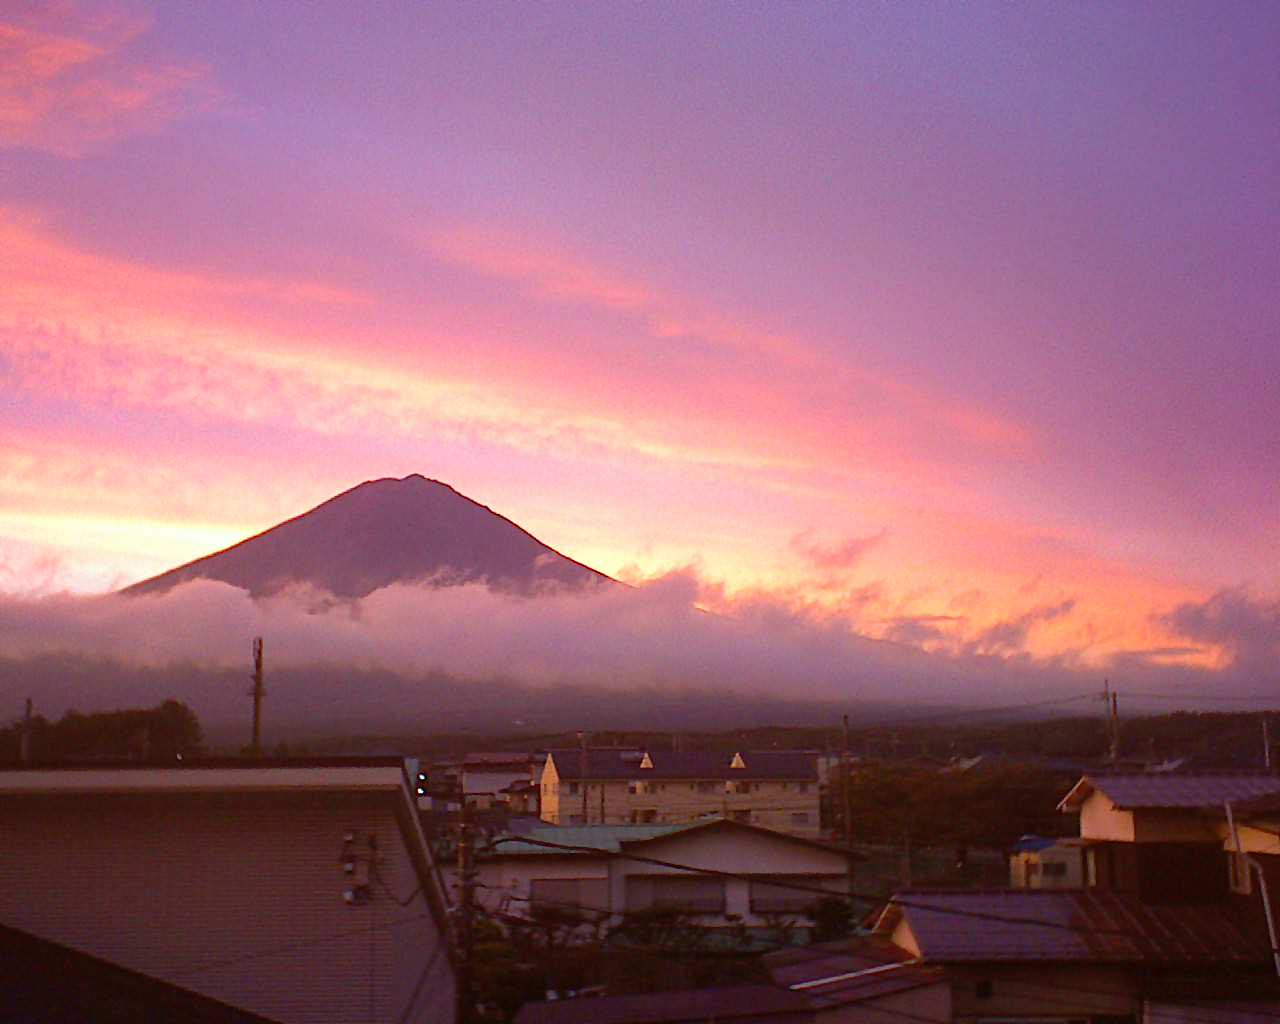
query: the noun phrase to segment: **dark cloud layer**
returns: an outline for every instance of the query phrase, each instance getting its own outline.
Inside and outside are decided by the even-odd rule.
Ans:
[[[160,596],[0,598],[0,706],[16,710],[29,694],[46,713],[149,703],[171,695],[190,702],[205,721],[216,725],[243,719],[250,639],[261,634],[267,643],[270,712],[276,720],[302,731],[394,731],[398,729],[560,727],[602,716],[621,728],[640,721],[688,725],[696,708],[719,723],[780,722],[811,716],[798,710],[822,702],[861,711],[1030,703],[1094,690],[1108,666],[1084,665],[1074,658],[1033,659],[1020,648],[1028,629],[1071,612],[1073,601],[1039,607],[985,631],[958,652],[928,654],[910,645],[860,636],[842,616],[758,594],[709,613],[695,606],[709,590],[692,572],[679,572],[634,587],[526,598],[494,593],[476,585],[432,590],[395,585],[359,601],[325,604],[306,594],[256,601],[224,584],[197,581]],[[1200,605],[1183,605],[1169,615],[1169,624],[1190,640],[1219,645],[1235,653],[1231,668],[1218,672],[1159,664],[1156,658],[1119,659],[1128,685],[1210,692],[1225,681],[1244,686],[1276,651],[1280,620],[1277,605],[1227,591]]]

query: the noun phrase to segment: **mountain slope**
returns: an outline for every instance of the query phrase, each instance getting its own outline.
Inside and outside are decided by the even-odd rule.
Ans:
[[[191,579],[215,579],[249,591],[254,597],[271,595],[293,584],[313,585],[341,598],[358,598],[394,583],[425,583],[436,587],[480,582],[496,589],[527,593],[554,586],[577,588],[614,582],[608,577],[553,550],[515,524],[442,483],[416,474],[400,479],[386,478],[365,482],[300,515],[237,544],[126,588],[121,593],[135,595],[162,592]]]

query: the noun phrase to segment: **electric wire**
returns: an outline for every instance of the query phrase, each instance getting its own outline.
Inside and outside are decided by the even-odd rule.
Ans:
[[[1143,995],[1083,987],[1073,982],[1070,989],[1018,979],[1012,980],[1002,977],[997,981],[1001,988],[1028,991],[1042,1000],[1078,1014],[1082,1009],[1097,1010],[1114,1009],[1116,999],[1143,999]],[[677,949],[628,943],[626,952],[642,952],[679,959],[725,956],[725,952],[687,948]],[[1200,1016],[1183,1016],[1178,1019],[1195,1024],[1228,1024],[1236,1019],[1231,1010],[1197,1005],[1197,1010],[1204,1013]],[[612,912],[571,902],[538,900],[539,904],[593,914],[598,920],[618,916]],[[868,1005],[865,1009],[907,1019],[938,1024],[936,1019],[886,1007]],[[818,951],[810,944],[782,941],[773,944],[767,953],[790,949],[815,952],[815,959],[828,955],[829,951]],[[533,924],[531,920],[482,908],[481,912],[487,916],[512,923]],[[1280,1019],[1280,1013],[1250,1006],[1251,1014],[1269,1019]],[[746,957],[762,955],[760,951],[745,951],[735,955]],[[1082,995],[1099,997],[1103,1002],[1078,998]],[[529,897],[511,897],[520,902],[534,902]],[[769,984],[788,989],[786,984],[771,980]],[[1213,1016],[1222,1012],[1226,1017]]]
[[[428,912],[383,922],[376,922],[362,926],[338,931],[262,950],[258,950],[237,956],[206,961],[170,972],[175,977],[182,977],[290,953],[343,939],[364,935],[369,931],[389,930],[408,924],[434,917],[433,913]]]

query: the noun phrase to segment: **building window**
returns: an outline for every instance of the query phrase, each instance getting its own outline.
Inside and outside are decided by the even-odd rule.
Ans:
[[[530,883],[530,910],[535,913],[553,911],[572,913],[576,911],[608,911],[608,880],[604,878],[594,879],[533,879]]]
[[[791,823],[795,825],[807,825],[810,821],[810,817],[808,812],[793,812],[790,816]]]
[[[1042,876],[1045,878],[1056,878],[1061,879],[1066,877],[1067,873],[1067,864],[1064,862],[1043,862],[1041,866],[1042,868]]]
[[[711,793],[715,792],[717,784],[713,781],[701,781],[696,784],[697,790],[700,793]]]
[[[723,913],[725,908],[725,881],[720,878],[677,875],[633,876],[626,881],[627,910],[668,909],[697,913]]]
[[[579,783],[569,783],[569,795],[579,795]]]
[[[809,783],[798,783],[798,791],[803,794],[807,794],[809,791]]]
[[[748,781],[730,781],[726,783],[726,792],[740,794],[749,794],[751,791],[751,783]]]
[[[748,823],[751,821],[751,811],[747,810],[736,810],[730,813],[733,821]]]
[[[839,897],[847,888],[847,876],[824,876],[776,875],[751,878],[749,885],[749,907],[751,912],[759,914],[782,913],[795,914],[808,912],[825,897],[809,889],[825,889],[830,891],[833,897]]]

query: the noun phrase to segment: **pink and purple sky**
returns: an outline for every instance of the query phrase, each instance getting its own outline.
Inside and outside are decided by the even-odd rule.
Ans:
[[[692,567],[708,605],[767,598],[846,619],[858,633],[930,648],[1110,665],[1117,656],[1214,669],[1280,640],[1280,8],[1273,3],[692,5],[10,3],[0,6],[0,590],[19,595],[102,591],[155,573],[261,530],[367,478],[423,472],[502,512],[551,545],[605,572],[638,580]]]

